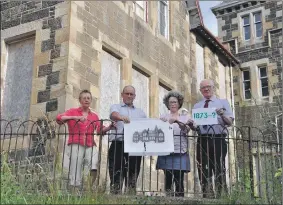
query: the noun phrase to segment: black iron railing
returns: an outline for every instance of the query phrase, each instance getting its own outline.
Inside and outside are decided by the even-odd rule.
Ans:
[[[192,197],[203,195],[207,197],[211,194],[216,197],[218,193],[231,193],[235,190],[250,193],[252,197],[260,197],[270,201],[278,191],[282,189],[281,178],[276,177],[277,170],[282,167],[280,158],[282,153],[281,146],[276,135],[272,130],[264,131],[258,128],[246,126],[240,127],[223,128],[221,133],[214,133],[214,126],[209,126],[206,135],[190,130],[183,123],[181,134],[174,136],[175,144],[175,151],[167,156],[148,156],[136,157],[124,152],[124,143],[114,139],[119,137],[123,139],[123,133],[119,133],[115,130],[102,134],[88,133],[91,125],[95,129],[96,122],[89,123],[89,127],[81,131],[77,129],[78,133],[69,133],[67,124],[58,125],[55,121],[48,122],[44,120],[20,122],[16,120],[8,121],[1,119],[1,164],[8,163],[18,182],[26,184],[27,189],[35,189],[44,193],[50,192],[50,187],[65,191],[75,188],[82,190],[92,189],[108,193],[119,194],[129,193],[151,195],[162,195]],[[77,144],[68,144],[69,139],[73,137],[84,138],[90,137],[97,146],[85,146]],[[100,120],[101,127],[112,122],[109,120]],[[74,126],[79,126],[79,122]],[[176,150],[179,146],[180,151]]]

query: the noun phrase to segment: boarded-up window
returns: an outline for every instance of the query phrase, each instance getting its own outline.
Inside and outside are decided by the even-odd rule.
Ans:
[[[104,51],[102,51],[101,60],[101,68],[100,89],[100,101],[99,114],[101,119],[109,119],[110,109],[111,105],[120,103],[120,78],[121,80],[120,73],[120,60],[108,53]]]
[[[34,53],[34,38],[30,38],[25,40],[14,42],[16,43],[7,44],[7,62],[5,70],[4,82],[3,97],[3,105],[2,109],[1,118],[6,119],[15,119],[26,120],[29,118],[30,112],[31,95],[32,87],[33,67]]]
[[[145,75],[135,69],[133,69],[132,78],[132,83],[135,88],[136,92],[136,97],[134,103],[134,105],[142,109],[149,117],[149,78]]]
[[[160,115],[166,114],[169,113],[168,109],[163,102],[163,99],[165,95],[166,95],[169,91],[170,90],[161,85],[159,85],[159,111]]]

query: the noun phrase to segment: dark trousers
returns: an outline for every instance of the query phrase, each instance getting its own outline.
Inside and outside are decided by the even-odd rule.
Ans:
[[[109,164],[110,186],[111,193],[116,194],[121,193],[124,180],[125,178],[125,184],[126,188],[130,188],[130,189],[135,191],[136,186],[136,182],[140,171],[141,159],[141,157],[137,156],[129,156],[128,153],[124,153],[124,142],[120,141],[113,141],[110,146],[108,156]]]
[[[215,190],[218,197],[222,190],[227,191],[226,179],[225,158],[227,151],[227,144],[225,140],[226,135],[215,135],[213,136],[205,135],[199,137],[197,143],[197,156],[198,168],[199,178],[203,193],[205,197],[212,193],[212,186],[208,187],[208,180],[212,178],[212,171],[214,172],[215,182]]]
[[[174,181],[175,185],[175,196],[184,197],[184,171],[176,170],[164,170],[165,174],[165,188],[167,193],[171,196],[173,196],[173,191],[171,190],[172,186],[172,181]]]

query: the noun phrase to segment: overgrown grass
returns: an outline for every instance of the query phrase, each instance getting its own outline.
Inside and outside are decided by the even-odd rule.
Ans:
[[[45,187],[45,191],[38,190],[38,181],[32,181],[26,180],[23,184],[23,182],[19,183],[18,178],[13,172],[13,167],[7,163],[2,158],[1,175],[1,204],[106,204],[110,203],[132,204],[136,204],[135,201],[129,199],[123,198],[116,198],[110,197],[106,194],[90,192],[85,192],[80,196],[79,194],[75,195],[70,193],[63,192],[59,189],[57,189],[57,183],[46,183],[46,178],[42,178],[42,183],[49,187]]]
[[[178,204],[254,204],[281,204],[281,199],[282,187],[280,179],[276,178],[277,182],[274,184],[273,191],[269,198],[264,197],[260,198],[256,198],[252,197],[248,176],[245,176],[243,182],[239,186],[235,185],[231,193],[223,195],[220,199],[216,200],[195,199],[189,198],[179,198],[155,197],[131,196],[116,196],[105,194],[104,190],[95,192],[87,190],[82,194],[75,195],[61,189],[59,185],[61,179],[58,176],[55,182],[47,175],[51,173],[40,173],[40,177],[36,178],[33,169],[37,169],[38,165],[36,163],[32,166],[21,175],[22,180],[19,180],[19,174],[15,175],[15,167],[7,163],[2,157],[1,176],[1,204]],[[58,173],[61,173],[61,169],[57,169]],[[242,189],[244,184],[245,189]]]
[[[105,190],[95,191],[97,192],[87,190],[82,194],[75,195],[65,190],[65,187],[62,188],[61,183],[63,180],[62,159],[59,154],[55,155],[52,171],[49,168],[43,167],[37,163],[31,162],[27,168],[24,168],[23,172],[16,170],[17,167],[7,163],[2,154],[1,179],[1,204],[281,204],[281,200],[282,186],[281,182],[282,168],[274,175],[272,170],[267,172],[273,176],[265,179],[266,181],[261,180],[262,186],[264,188],[266,183],[273,184],[272,190],[268,198],[264,196],[260,198],[253,198],[251,192],[251,182],[248,170],[240,174],[241,176],[240,182],[234,186],[230,194],[224,194],[220,199],[214,200],[187,198],[152,197],[134,196],[116,196],[105,194]],[[59,136],[58,132],[54,131],[55,123],[51,121],[47,126],[47,133],[44,134],[40,133],[39,141],[44,142],[48,136]],[[50,143],[46,143],[47,155],[58,150]],[[36,157],[36,152],[40,151],[40,147],[37,146],[33,147]],[[275,177],[276,182],[267,181],[270,179]],[[43,118],[49,122],[48,117]]]
[[[255,185],[254,190],[258,189],[257,190],[257,193],[252,193],[251,179],[249,174],[246,170],[245,174],[241,172],[241,179],[237,183],[233,185],[232,189],[229,194],[222,195],[221,199],[220,197],[220,202],[226,204],[282,204],[281,199],[282,201],[282,186],[281,179],[278,175],[272,176],[273,172],[269,171],[268,176],[265,176],[261,179],[260,184]],[[261,189],[261,191],[259,191],[259,186]]]
[[[46,178],[41,177],[40,185],[48,185],[42,190],[38,189],[39,185],[38,180],[29,180],[27,179],[18,184],[18,175],[13,174],[13,167],[4,161],[3,159],[1,169],[1,204],[165,204],[163,199],[159,198],[138,196],[118,196],[108,195],[104,193],[85,191],[82,195],[78,194],[74,195],[58,188],[58,184],[54,183],[46,183]],[[173,203],[169,199],[167,204]],[[185,204],[184,200],[181,204]]]

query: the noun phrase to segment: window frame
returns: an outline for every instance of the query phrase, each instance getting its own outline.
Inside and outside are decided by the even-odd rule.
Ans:
[[[243,32],[243,36],[245,41],[250,41],[252,36],[250,19],[250,14],[246,15],[241,16],[242,24]],[[250,37],[249,39],[246,39],[245,32],[245,27],[248,27],[249,25],[249,29]],[[244,24],[244,18],[245,18],[248,17],[248,21],[249,23],[248,24]]]
[[[10,58],[14,56],[12,54],[16,53],[15,58],[22,57],[24,58],[24,56],[19,55],[18,51],[22,48],[27,45],[33,47],[29,50],[33,52],[25,59],[31,60],[30,65],[25,67],[26,68],[31,69],[27,72],[31,72],[31,81],[25,83],[30,85],[30,99],[26,101],[29,105],[29,108],[27,108],[27,115],[25,116],[22,112],[20,118],[28,120],[31,116],[31,111],[32,99],[34,95],[33,91],[38,89],[33,85],[35,72],[34,72],[32,60],[33,62],[36,55],[36,35],[35,31],[32,31],[21,34],[17,36],[12,34],[2,41],[3,45],[1,53],[2,54],[1,59],[4,63],[1,67],[1,92],[0,90],[1,96],[1,110],[2,116],[9,118],[12,113],[10,112],[6,113],[6,107],[4,107],[7,101],[6,98],[13,98],[9,100],[15,100],[13,96],[12,97],[8,96],[5,97],[4,93],[10,90],[6,89],[9,88],[14,86],[5,84],[8,78],[6,76],[10,74],[9,72],[15,73],[12,72],[16,65],[13,62],[12,66],[8,63],[12,62],[10,61],[14,62],[14,59],[10,60]],[[0,139],[4,139],[6,137],[1,135]],[[10,83],[14,84],[14,79]],[[15,128],[15,123],[11,128]],[[17,136],[12,136],[13,138]]]
[[[256,8],[248,11],[240,12],[238,15],[238,24],[240,28],[241,32],[240,36],[244,45],[252,43],[263,42],[264,40],[264,30],[265,32],[264,26],[263,26],[265,22],[264,15],[264,8],[262,7],[260,8]],[[261,24],[261,34],[262,35],[258,36],[257,35],[256,29],[259,24]],[[248,26],[249,27],[248,32],[249,30],[250,38],[248,39],[246,39],[245,30]],[[256,16],[259,15],[260,17],[257,22],[256,20]],[[247,18],[248,18],[248,22],[244,23],[244,19]]]
[[[133,10],[135,14],[141,18],[146,22],[148,22],[148,17],[147,19],[148,13],[148,2],[146,1],[133,1]],[[138,7],[143,10],[143,17],[140,16],[137,12],[137,7]],[[143,5],[142,5],[139,3],[143,3]]]
[[[158,3],[158,28],[159,34],[165,37],[167,39],[169,39],[169,24],[170,26],[169,19],[169,1],[167,0],[168,1],[163,0],[159,0]],[[165,11],[165,36],[162,34],[161,33],[161,26],[160,21],[161,23],[160,12],[160,4],[164,4],[166,8]]]
[[[251,90],[251,75],[250,75],[251,73],[249,69],[245,69],[247,70],[243,70],[242,73],[242,77],[243,81],[242,79],[243,90],[243,94],[244,100],[250,100],[252,99]],[[250,83],[250,98],[247,98],[246,96],[246,92],[247,90],[245,88],[245,83],[248,82]],[[244,72],[249,72],[249,80],[245,80],[244,76]]]
[[[231,49],[232,45],[231,47],[231,43],[234,42],[235,46],[235,51],[234,49],[235,54],[238,54],[238,42],[237,38],[232,39],[227,41],[224,41],[221,43],[226,44],[229,46],[229,50],[232,54],[233,53]]]
[[[260,83],[260,93],[261,97],[265,98],[270,96],[269,92],[268,77],[268,70],[266,65],[261,65],[256,67],[258,67],[258,75]],[[266,76],[261,76],[260,68],[261,70],[261,68],[265,68],[266,72]],[[263,90],[263,88],[267,88],[268,90],[268,95],[263,96],[262,88]],[[267,79],[267,86],[263,87],[262,85],[262,81],[263,79]]]
[[[254,12],[252,13],[253,17],[253,25],[254,29],[253,27],[254,37],[257,39],[259,39],[263,37],[263,27],[262,16],[262,12],[260,11],[256,11],[258,12]],[[261,35],[259,38],[257,35],[256,29],[256,25],[258,24],[261,23]],[[256,23],[255,16],[256,14],[260,14],[260,21],[257,21]]]

